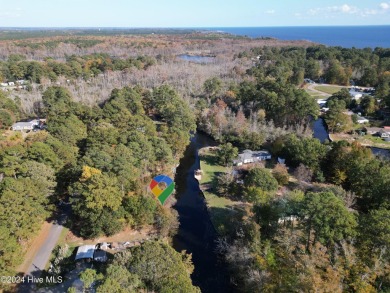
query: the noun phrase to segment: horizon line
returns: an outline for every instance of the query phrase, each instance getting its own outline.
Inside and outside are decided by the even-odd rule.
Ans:
[[[269,26],[198,26],[200,27],[194,26],[159,26],[155,27],[151,26],[138,26],[130,27],[122,26],[87,26],[0,26],[0,29],[200,29],[237,28],[277,28],[300,27],[371,27],[386,26],[390,26],[390,24],[367,24],[363,25],[359,24],[360,25],[291,25]]]

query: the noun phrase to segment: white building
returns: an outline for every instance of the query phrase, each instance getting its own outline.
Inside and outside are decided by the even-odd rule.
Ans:
[[[361,124],[368,123],[369,123],[369,120],[361,116],[358,116],[357,121],[357,123]]]
[[[25,131],[32,130],[40,124],[40,120],[36,119],[35,119],[28,122],[18,122],[12,125],[11,129],[15,131],[22,131],[27,130]]]
[[[93,259],[93,257],[95,250],[95,245],[85,245],[78,247],[78,249],[76,255],[75,260],[84,259]]]
[[[244,152],[239,154],[237,159],[233,161],[234,166],[235,165],[240,166],[244,164],[252,163],[260,161],[265,160],[271,159],[271,154],[267,151],[262,150],[258,151],[244,150]]]
[[[363,93],[352,88],[349,92],[352,98],[352,99],[357,100],[358,100],[363,97]]]

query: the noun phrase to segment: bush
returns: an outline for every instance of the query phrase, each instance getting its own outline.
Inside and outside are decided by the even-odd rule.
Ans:
[[[226,143],[228,144],[221,145],[217,152],[217,158],[220,165],[227,165],[232,164],[233,159],[235,159],[238,155],[238,149],[231,144],[232,143]]]
[[[14,118],[12,114],[8,111],[3,109],[0,109],[0,127],[1,129],[5,129],[13,125],[15,119]]]
[[[287,168],[284,164],[277,164],[273,170],[272,173],[274,177],[277,181],[279,185],[284,185],[288,184],[289,180],[289,176]]]
[[[257,187],[265,191],[276,191],[278,187],[278,183],[277,181],[267,169],[261,168],[255,168],[251,170],[250,170],[246,177],[244,181],[245,187]]]

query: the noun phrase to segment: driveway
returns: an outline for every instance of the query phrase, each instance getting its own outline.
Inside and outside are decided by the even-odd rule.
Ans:
[[[18,292],[24,293],[37,292],[34,290],[35,286],[34,282],[27,282],[28,276],[37,278],[41,275],[43,270],[45,270],[46,265],[50,259],[51,253],[57,243],[63,228],[63,224],[65,223],[66,219],[66,215],[64,214],[59,217],[57,221],[51,225],[50,230],[47,237],[38,251],[33,260],[32,263],[28,269],[25,274],[25,282],[19,287]]]

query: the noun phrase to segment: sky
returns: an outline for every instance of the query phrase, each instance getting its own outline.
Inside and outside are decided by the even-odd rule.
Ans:
[[[276,26],[317,26],[340,25],[390,25],[390,0],[365,0],[353,1],[315,0],[311,1],[295,0],[167,0],[113,0],[109,1],[96,0],[0,0],[0,27],[249,27]]]

